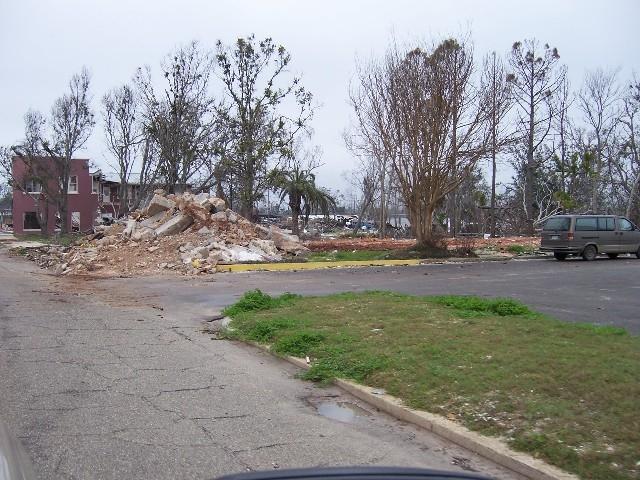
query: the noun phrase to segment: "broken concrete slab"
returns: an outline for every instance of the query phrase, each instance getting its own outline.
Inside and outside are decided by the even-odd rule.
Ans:
[[[151,200],[145,211],[146,215],[151,217],[157,214],[157,213],[166,211],[175,208],[176,204],[175,202],[165,197],[158,194],[155,194]]]
[[[155,231],[156,235],[159,237],[170,235],[174,235],[180,233],[190,226],[193,222],[193,218],[191,216],[181,213],[176,215],[169,220],[158,227]]]
[[[162,220],[166,218],[168,212],[167,210],[163,210],[148,218],[138,223],[141,225],[139,226],[155,228]]]
[[[121,234],[125,237],[130,237],[134,233],[136,229],[138,224],[136,220],[134,219],[128,219],[124,230]]]
[[[223,212],[218,212],[210,216],[211,220],[218,222],[225,222],[227,221],[227,217],[226,212],[222,211]]]
[[[274,242],[277,248],[286,252],[287,253],[291,253],[298,255],[308,252],[307,248],[303,246],[298,237],[298,236],[289,234],[277,227],[271,225],[270,230],[270,237]]]
[[[226,203],[224,200],[217,197],[210,197],[209,199],[209,203],[215,208],[215,212],[224,212],[226,209]]]
[[[139,227],[131,237],[132,241],[145,241],[153,239],[156,237],[156,233],[154,229],[147,227]]]

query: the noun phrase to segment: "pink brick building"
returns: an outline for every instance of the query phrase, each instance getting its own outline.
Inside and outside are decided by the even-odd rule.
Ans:
[[[15,234],[32,233],[40,232],[40,225],[37,213],[37,202],[43,211],[48,207],[48,233],[52,233],[60,227],[61,221],[56,207],[46,200],[42,187],[33,177],[34,176],[27,166],[19,157],[14,157],[13,162],[13,177],[14,181],[13,194],[13,226]],[[100,212],[101,194],[100,173],[91,173],[89,169],[89,161],[85,159],[73,159],[68,188],[68,212],[66,221],[71,226],[70,230],[86,232],[92,229]],[[56,169],[52,159],[43,157],[39,168],[50,170]]]

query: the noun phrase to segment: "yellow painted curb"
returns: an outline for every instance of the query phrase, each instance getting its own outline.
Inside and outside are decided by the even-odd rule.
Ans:
[[[387,266],[402,266],[417,265],[421,264],[424,260],[418,259],[409,259],[405,260],[374,260],[348,261],[316,262],[284,263],[243,264],[221,265],[216,266],[217,271],[230,272],[263,271],[280,271],[303,270],[312,270],[329,268],[352,267]]]

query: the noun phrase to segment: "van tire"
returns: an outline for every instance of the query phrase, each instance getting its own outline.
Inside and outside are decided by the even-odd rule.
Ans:
[[[562,261],[566,260],[567,256],[567,253],[561,252],[554,252],[554,256],[556,260],[561,261]]]
[[[617,258],[619,254],[617,253],[607,253],[607,256],[611,259],[615,259]]]
[[[595,259],[597,255],[597,248],[593,245],[587,245],[584,249],[582,253],[582,258],[587,261],[591,261]]]
[[[636,252],[636,255],[639,260],[640,258],[640,246]]]

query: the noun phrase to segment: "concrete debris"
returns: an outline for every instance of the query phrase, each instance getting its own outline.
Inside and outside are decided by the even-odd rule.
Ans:
[[[299,255],[307,252],[308,250],[300,241],[298,236],[289,234],[277,227],[272,225],[270,228],[270,238],[274,241],[275,245],[279,250],[296,255]]]
[[[52,268],[56,275],[77,274],[106,275],[142,275],[171,271],[188,274],[214,273],[218,264],[249,262],[276,262],[295,255],[301,255],[307,252],[297,236],[292,235],[276,227],[267,228],[253,223],[227,207],[224,200],[204,193],[194,195],[190,193],[175,195],[156,190],[148,206],[144,209],[132,212],[129,217],[110,226],[96,227],[96,232],[77,242],[75,246],[67,247],[45,245],[30,249],[26,255],[44,268]]]
[[[150,217],[152,217],[157,214],[168,210],[172,210],[175,206],[175,202],[159,194],[155,194],[151,200],[145,211],[145,214]]]
[[[178,234],[182,232],[192,224],[194,220],[191,216],[187,215],[188,214],[179,213],[160,226],[155,230],[156,235],[159,237]]]

